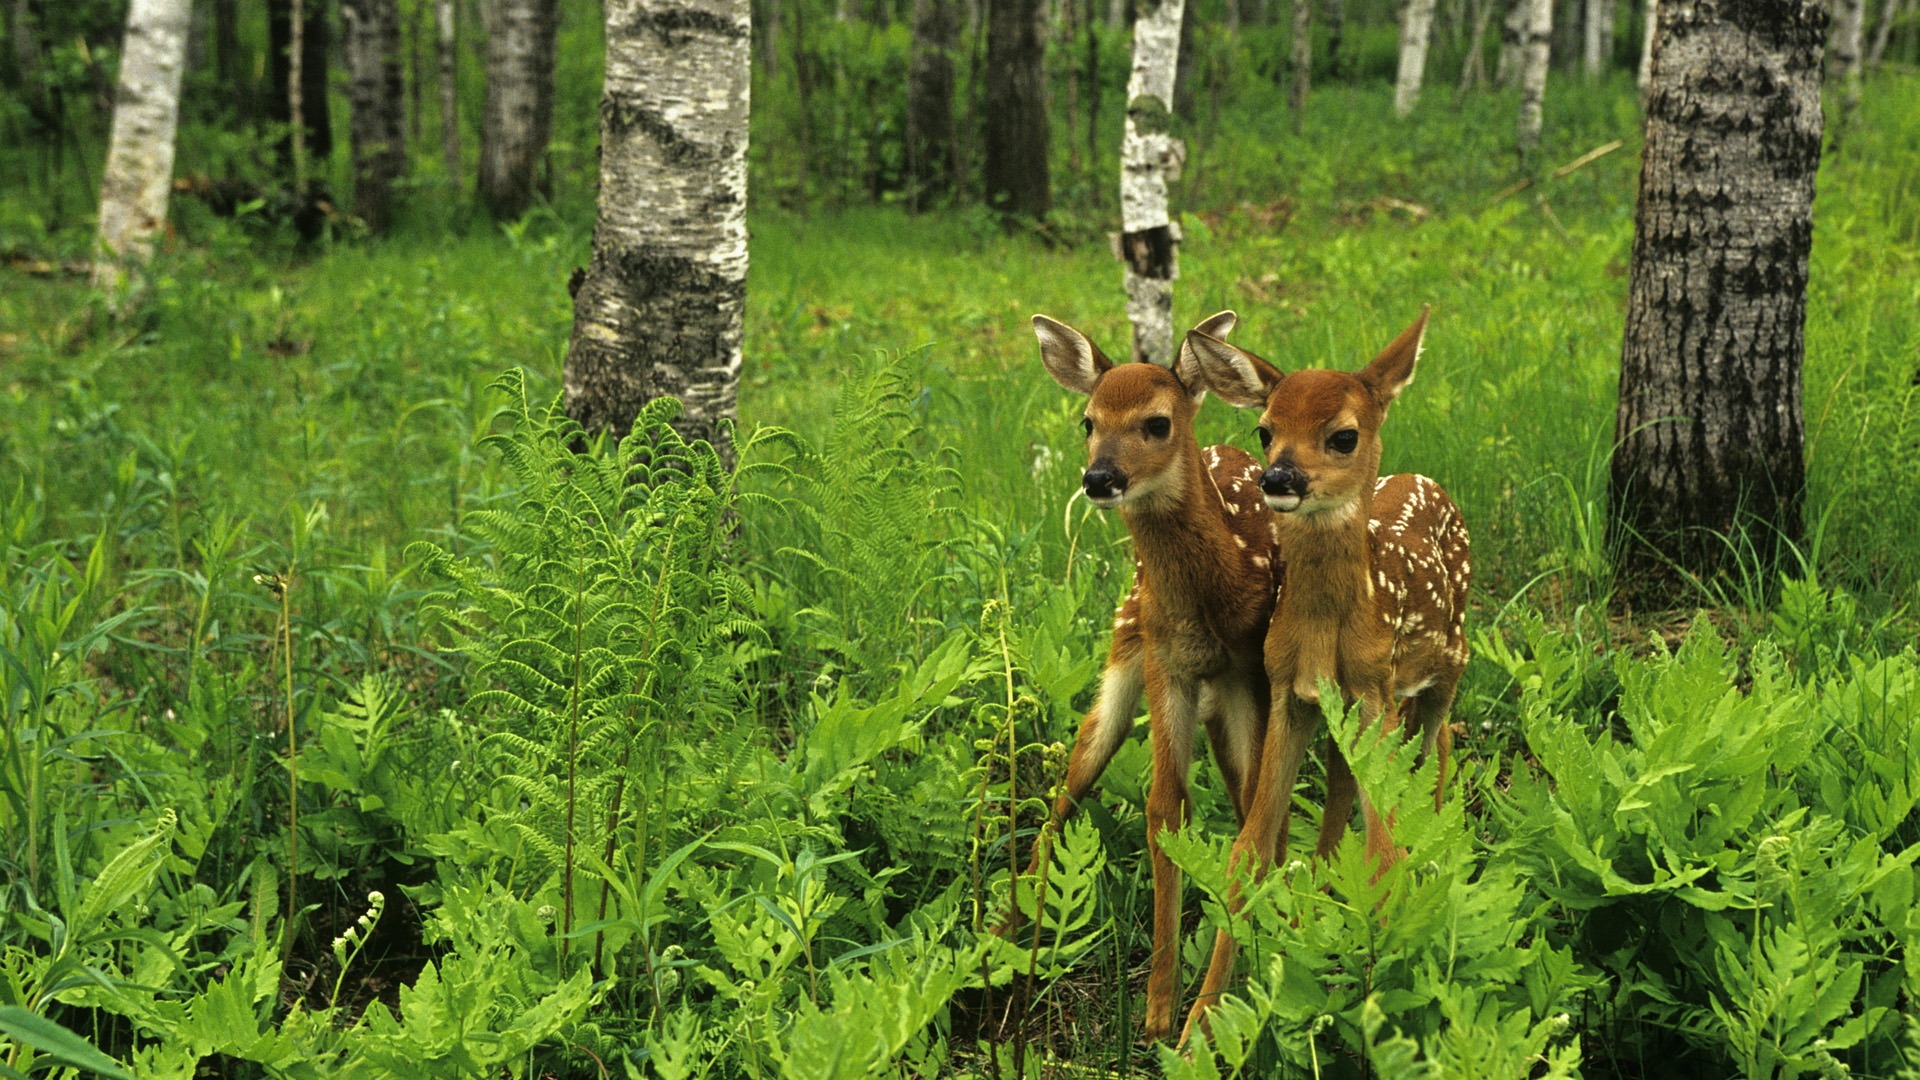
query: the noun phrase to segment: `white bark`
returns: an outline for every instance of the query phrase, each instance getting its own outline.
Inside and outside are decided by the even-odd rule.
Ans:
[[[1170,365],[1172,358],[1172,282],[1178,278],[1178,230],[1169,219],[1168,186],[1178,179],[1185,157],[1185,145],[1171,134],[1172,102],[1185,0],[1142,0],[1136,16],[1121,163],[1120,192],[1122,215],[1121,257],[1126,264],[1125,283],[1128,316],[1133,328],[1133,359]]]
[[[442,136],[442,150],[450,188],[456,193],[460,190],[462,177],[460,128],[457,95],[457,41],[456,10],[453,0],[435,0],[438,72]]]
[[[1295,134],[1300,134],[1304,126],[1304,115],[1310,89],[1311,65],[1311,0],[1293,0],[1291,62],[1293,78],[1290,100]]]
[[[1107,25],[1111,28],[1117,28],[1125,24],[1127,0],[1109,0],[1107,16]]]
[[[1398,72],[1395,90],[1394,108],[1397,116],[1404,117],[1409,115],[1417,101],[1421,89],[1436,0],[1407,0],[1402,13]]]
[[[1501,46],[1495,72],[1495,81],[1497,85],[1504,87],[1516,85],[1519,81],[1522,64],[1522,56],[1533,0],[1511,0],[1502,24]]]
[[[1891,31],[1905,0],[1886,0],[1882,8],[1880,17],[1876,26],[1873,42],[1866,61],[1867,66],[1877,69],[1881,66],[1890,37]]]
[[[1485,81],[1484,58],[1484,40],[1493,9],[1493,0],[1474,0],[1470,36],[1459,83],[1459,92],[1463,94],[1480,86]]]
[[[1833,0],[1831,30],[1830,71],[1842,84],[1840,124],[1845,124],[1858,104],[1862,77],[1865,21],[1864,0]]]
[[[1553,9],[1552,0],[1521,0],[1528,10],[1525,37],[1522,44],[1519,75],[1521,93],[1516,143],[1522,153],[1530,153],[1539,146],[1542,123],[1542,104],[1549,65]]]
[[[642,403],[664,394],[679,398],[685,409],[674,426],[691,437],[708,439],[731,461],[723,425],[735,415],[748,258],[746,223],[750,19],[749,0],[607,0],[605,18],[607,49],[598,212],[592,260],[575,300],[575,322],[564,374],[565,402],[570,415],[590,429],[627,430]]]
[[[190,25],[190,0],[132,0],[128,13],[108,155],[102,178],[98,255],[93,274],[95,285],[115,289],[124,283],[127,262],[144,262],[151,256],[153,239],[166,220],[173,166],[180,89]]]
[[[1638,72],[1638,86],[1643,99],[1647,92],[1652,78],[1656,31],[1659,13],[1659,0],[1645,0],[1645,21],[1641,56]]]
[[[1603,69],[1606,55],[1610,52],[1611,41],[1605,36],[1611,22],[1606,17],[1606,10],[1609,0],[1586,0],[1583,20],[1584,44],[1584,71],[1590,77],[1598,76]]]

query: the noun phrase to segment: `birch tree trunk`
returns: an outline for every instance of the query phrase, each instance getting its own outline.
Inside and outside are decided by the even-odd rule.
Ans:
[[[1484,42],[1494,6],[1492,0],[1474,0],[1470,34],[1458,88],[1461,94],[1477,89],[1486,81],[1484,54]]]
[[[400,26],[396,0],[342,0],[346,66],[348,70],[355,211],[374,233],[384,233],[392,221],[393,182],[404,172],[406,140]]]
[[[1659,19],[1659,0],[1646,0],[1645,6],[1642,48],[1638,71],[1638,86],[1643,101],[1649,91],[1653,74],[1654,51],[1656,40],[1656,29]]]
[[[308,157],[324,159],[331,157],[332,135],[328,97],[330,39],[326,0],[267,0],[269,38],[267,120],[287,126],[288,137],[279,144],[282,167],[291,167],[295,156],[291,131],[295,125],[293,105],[298,97],[302,153]]]
[[[1044,68],[1043,8],[1040,0],[988,0],[986,93],[984,185],[987,204],[1002,214],[1042,218],[1051,210],[1049,123]]]
[[[1820,72],[1826,16],[1821,0],[1664,0],[1658,26],[1658,65],[1647,105],[1646,138],[1630,276],[1610,498],[1625,557],[1621,579],[1644,600],[1666,600],[1672,564],[1702,576],[1715,572],[1729,547],[1721,538],[1755,522],[1751,537],[1763,553],[1800,538],[1804,474],[1801,364],[1815,177],[1821,153]]]
[[[1608,44],[1603,37],[1605,26],[1604,12],[1606,5],[1605,0],[1586,0],[1583,15],[1584,47],[1584,72],[1589,77],[1597,77],[1603,69],[1603,60]]]
[[[93,269],[94,285],[117,292],[126,284],[128,263],[144,263],[151,256],[154,234],[164,226],[171,186],[180,91],[191,16],[191,0],[132,0],[128,12],[107,159],[102,178],[97,257]]]
[[[1867,65],[1877,70],[1882,64],[1893,26],[1906,0],[1886,0],[1877,23],[1871,48],[1866,61]]]
[[[1294,131],[1296,135],[1303,132],[1305,111],[1310,89],[1311,67],[1311,26],[1312,0],[1292,0],[1292,38],[1291,59],[1293,79],[1289,103],[1293,116]]]
[[[1837,150],[1843,132],[1849,125],[1859,103],[1862,78],[1865,22],[1864,0],[1834,0],[1832,7],[1830,70],[1841,86],[1841,102],[1832,138],[1833,145]]]
[[[912,56],[909,69],[907,150],[911,205],[917,211],[926,209],[933,199],[951,193],[955,172],[955,130],[953,116],[955,81],[953,54],[958,44],[959,22],[954,0],[915,0]]]
[[[527,210],[541,189],[539,167],[547,149],[551,126],[557,0],[493,0],[488,24],[486,86],[483,116],[478,190],[483,203],[496,218],[515,219]]]
[[[564,398],[568,414],[587,428],[625,434],[643,403],[662,394],[678,397],[684,407],[674,426],[690,438],[709,440],[731,466],[734,451],[725,425],[735,417],[748,257],[746,223],[750,24],[749,0],[608,0],[605,13],[606,79],[601,109],[600,193],[592,259],[574,301],[575,320],[564,372]]]
[[[1436,0],[1407,0],[1402,10],[1398,71],[1395,89],[1394,108],[1396,115],[1403,118],[1410,114],[1418,99],[1423,79]]]
[[[1495,72],[1495,83],[1502,87],[1516,86],[1520,82],[1524,50],[1533,9],[1533,0],[1512,0],[1502,23],[1501,46]]]
[[[1185,158],[1185,145],[1171,135],[1172,101],[1184,0],[1141,0],[1135,23],[1124,136],[1121,151],[1120,192],[1122,223],[1118,254],[1125,263],[1124,281],[1128,315],[1133,331],[1133,359],[1166,365],[1172,361],[1172,282],[1178,278],[1179,230],[1169,217],[1168,186],[1177,180]]]
[[[454,0],[435,0],[435,9],[442,151],[450,189],[457,194],[461,189],[463,175],[457,85],[457,14]]]
[[[1518,74],[1521,93],[1518,119],[1516,144],[1522,155],[1530,154],[1539,147],[1542,122],[1542,105],[1549,64],[1552,32],[1552,0],[1519,0],[1528,13],[1519,61],[1520,67]]]

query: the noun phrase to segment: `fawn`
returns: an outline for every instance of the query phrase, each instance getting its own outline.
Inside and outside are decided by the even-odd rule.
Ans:
[[[1089,396],[1084,419],[1089,459],[1081,484],[1093,505],[1119,511],[1131,533],[1136,563],[1136,583],[1116,612],[1113,637],[1097,701],[1081,724],[1049,828],[1056,827],[1088,792],[1133,726],[1139,695],[1146,690],[1152,722],[1152,778],[1146,813],[1154,889],[1154,939],[1145,1030],[1150,1040],[1170,1033],[1179,973],[1180,872],[1157,846],[1161,830],[1180,828],[1192,809],[1188,781],[1196,719],[1205,729],[1237,818],[1245,821],[1269,706],[1263,649],[1274,601],[1277,555],[1271,512],[1258,493],[1260,463],[1236,446],[1199,447],[1192,426],[1206,388],[1190,349],[1182,348],[1171,369],[1148,363],[1113,364],[1083,333],[1038,314],[1033,319],[1044,366],[1064,389]],[[1198,327],[1211,341],[1231,330],[1236,316],[1222,311]],[[1003,933],[1019,921],[1018,908],[1000,928]],[[1036,844],[1034,859],[1044,858],[1045,846]]]
[[[1392,403],[1413,379],[1430,309],[1357,374],[1314,369],[1285,375],[1263,360],[1198,328],[1185,341],[1210,387],[1235,406],[1264,409],[1257,430],[1269,463],[1259,481],[1287,559],[1286,574],[1263,650],[1272,701],[1258,772],[1230,864],[1237,865],[1250,853],[1262,875],[1284,843],[1292,792],[1302,757],[1320,722],[1319,684],[1330,681],[1386,734],[1400,729],[1400,707],[1423,738],[1423,752],[1439,751],[1436,806],[1442,797],[1452,742],[1446,719],[1468,656],[1462,626],[1470,576],[1469,537],[1456,507],[1439,485],[1422,476],[1379,476],[1380,428]],[[1329,760],[1329,789],[1316,854],[1329,855],[1345,828],[1354,795],[1352,773]],[[1236,942],[1222,929],[1185,1033],[1191,1034],[1232,974]],[[1368,855],[1382,870],[1400,855],[1390,836],[1390,821],[1361,794]],[[1229,895],[1229,911],[1240,909],[1237,884]]]

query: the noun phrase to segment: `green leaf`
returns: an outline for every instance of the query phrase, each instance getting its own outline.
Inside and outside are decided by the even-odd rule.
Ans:
[[[19,1042],[34,1047],[45,1055],[66,1064],[120,1080],[134,1080],[134,1076],[116,1061],[64,1026],[16,1006],[0,1007],[0,1031]]]

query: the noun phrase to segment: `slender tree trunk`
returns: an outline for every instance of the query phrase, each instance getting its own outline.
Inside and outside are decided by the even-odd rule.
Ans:
[[[1484,43],[1494,7],[1493,0],[1474,0],[1471,30],[1459,84],[1459,92],[1463,94],[1480,88],[1486,81],[1484,54]]]
[[[1543,99],[1548,70],[1552,32],[1552,0],[1519,0],[1529,10],[1518,75],[1521,92],[1516,144],[1522,155],[1529,155],[1538,148],[1541,136]]]
[[[1128,316],[1133,330],[1133,359],[1169,365],[1172,359],[1172,282],[1178,278],[1179,231],[1169,214],[1169,186],[1177,181],[1185,158],[1185,145],[1171,135],[1172,99],[1184,0],[1143,0],[1134,26],[1132,66],[1127,95],[1127,114],[1121,156],[1120,193],[1123,231],[1119,239],[1119,253],[1126,265],[1124,277]]]
[[[488,24],[486,87],[483,116],[478,190],[482,202],[497,219],[512,219],[524,214],[544,188],[539,168],[546,152],[551,129],[557,0],[494,0]]]
[[[1196,116],[1195,97],[1192,87],[1195,70],[1194,28],[1195,18],[1192,5],[1188,4],[1184,6],[1180,23],[1178,56],[1176,61],[1173,97],[1173,109],[1176,117],[1182,121],[1190,123]]]
[[[1820,70],[1826,15],[1820,0],[1664,0],[1658,27],[1658,65],[1647,105],[1647,130],[1630,277],[1610,498],[1626,556],[1621,579],[1638,600],[1670,599],[1670,564],[1703,577],[1716,571],[1729,548],[1723,539],[1754,522],[1762,527],[1749,534],[1762,555],[1800,538],[1804,478],[1801,364],[1815,177],[1821,152]]]
[[[673,424],[683,435],[710,441],[730,465],[734,457],[728,427],[734,417],[741,362],[742,318],[748,260],[746,219],[751,14],[748,0],[608,0],[606,7],[606,84],[601,109],[600,189],[593,255],[574,302],[575,323],[565,364],[564,395],[568,414],[588,429],[626,433],[643,403],[665,394],[679,398],[684,409]]]
[[[1867,65],[1877,70],[1882,64],[1890,38],[1892,29],[1905,0],[1886,0],[1877,23],[1870,52],[1867,58]]]
[[[1311,30],[1312,0],[1292,0],[1292,37],[1291,48],[1292,84],[1289,103],[1292,114],[1295,135],[1301,134],[1304,129],[1304,117],[1310,89],[1312,46]]]
[[[1040,0],[988,0],[987,67],[992,74],[986,85],[985,192],[988,205],[1002,214],[1042,218],[1052,209],[1049,166],[1050,144]]]
[[[1077,0],[1060,0],[1060,52],[1066,59],[1065,81],[1067,90],[1067,141],[1069,152],[1070,179],[1077,184],[1082,174],[1082,156],[1079,142],[1074,136],[1080,125],[1080,81],[1072,59],[1074,46],[1077,42]]]
[[[1585,0],[1583,25],[1584,37],[1584,72],[1589,77],[1596,77],[1601,73],[1608,44],[1603,38],[1605,19],[1603,14],[1607,5],[1605,0]]]
[[[269,0],[267,7],[269,36],[267,120],[286,126],[287,134],[278,145],[282,167],[293,169],[295,154],[293,135],[296,97],[298,101],[301,165],[297,179],[304,182],[304,165],[307,157],[323,159],[331,156],[331,123],[327,96],[330,37],[325,0]]]
[[[463,175],[457,77],[457,11],[454,0],[435,0],[435,8],[442,153],[450,189],[457,194],[461,188]]]
[[[1402,10],[1398,73],[1395,86],[1394,109],[1397,116],[1406,117],[1413,110],[1421,90],[1436,0],[1407,0]]]
[[[1612,66],[1615,46],[1615,35],[1618,4],[1620,0],[1595,0],[1600,14],[1601,68],[1603,72]]]
[[[1520,80],[1524,49],[1533,8],[1533,0],[1512,0],[1502,21],[1501,44],[1495,71],[1495,81],[1498,86],[1505,87],[1517,86]]]
[[[1643,101],[1649,90],[1653,76],[1654,52],[1656,41],[1656,30],[1659,19],[1659,0],[1645,0],[1643,37],[1642,48],[1637,77],[1639,90]]]
[[[1107,16],[1107,25],[1111,28],[1118,28],[1125,25],[1129,6],[1129,0],[1109,0]]]
[[[154,236],[165,225],[171,183],[180,92],[191,16],[191,0],[133,0],[128,11],[107,161],[102,176],[97,257],[92,275],[95,285],[117,293],[126,283],[128,263],[143,263],[151,256]]]
[[[761,45],[763,67],[769,79],[777,78],[779,67],[779,40],[781,32],[781,20],[783,0],[767,0],[764,9],[763,29]]]
[[[1327,30],[1325,47],[1328,69],[1328,74],[1331,79],[1337,79],[1342,76],[1344,55],[1341,48],[1344,28],[1344,0],[1324,0],[1323,15]]]
[[[243,57],[239,34],[239,0],[213,0],[212,8],[213,22],[215,81],[229,95],[226,103],[233,111],[235,118],[243,127],[250,126],[255,96],[251,72]]]
[[[1237,35],[1241,22],[1240,0],[1224,0],[1224,23],[1229,33]]]
[[[1865,15],[1864,0],[1834,0],[1832,8],[1830,71],[1841,87],[1840,107],[1832,137],[1832,145],[1837,149],[1859,103],[1863,71]]]
[[[1098,160],[1098,143],[1099,117],[1102,94],[1102,89],[1099,77],[1099,34],[1095,22],[1095,0],[1084,0],[1083,10],[1087,42],[1083,77],[1087,102],[1086,149],[1087,159],[1090,165]]]
[[[955,78],[953,56],[958,43],[959,21],[954,0],[915,0],[912,55],[909,75],[907,144],[911,206],[917,211],[926,209],[934,200],[952,193],[955,165],[953,154],[955,139],[953,115]]]
[[[417,146],[422,140],[423,111],[422,98],[424,90],[424,34],[423,25],[427,11],[425,4],[417,1],[413,8],[413,16],[408,24],[408,60],[409,66],[406,90],[408,99],[407,118],[407,128],[410,141]]]
[[[395,0],[342,0],[346,65],[348,69],[355,213],[376,233],[384,233],[392,222],[392,184],[402,173],[406,158],[405,103],[400,22]]]

